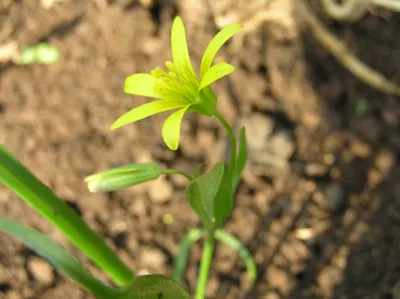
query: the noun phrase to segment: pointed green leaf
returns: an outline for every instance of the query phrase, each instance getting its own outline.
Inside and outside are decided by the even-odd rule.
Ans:
[[[78,260],[77,260],[61,246],[41,233],[37,231],[23,226],[10,220],[5,219],[0,217],[0,230],[17,238],[33,250],[39,255],[48,260],[49,263],[53,265],[55,269],[69,278],[75,281],[83,287],[89,290],[100,298],[114,298],[118,292],[104,285],[90,274]]]
[[[174,63],[177,67],[181,76],[183,76],[182,80],[195,84],[197,80],[190,60],[184,25],[182,20],[180,17],[176,17],[174,20],[171,31],[171,44],[173,60]]]
[[[130,270],[107,245],[102,238],[93,231],[88,226],[70,206],[59,198],[46,186],[38,179],[21,163],[9,152],[0,144],[0,182],[12,190],[46,219],[64,234],[72,243],[82,251],[112,278],[118,284],[123,285],[131,281],[134,275]]]
[[[153,274],[151,275],[137,276],[133,282],[129,287],[125,295],[117,297],[119,299],[190,299],[190,296],[186,289],[184,288],[177,282],[171,278],[160,274]]]
[[[175,255],[174,260],[173,273],[172,277],[179,282],[183,282],[183,278],[186,268],[190,250],[196,242],[200,240],[203,235],[203,231],[200,229],[192,229],[180,240],[178,253]]]
[[[204,225],[205,226],[209,228],[213,227],[213,220],[209,214],[210,213],[207,213],[203,204],[203,199],[201,190],[198,183],[194,180],[185,188],[185,199],[187,202],[199,217],[202,221]]]
[[[206,226],[210,227],[215,225],[216,221],[214,211],[214,203],[220,187],[221,182],[223,178],[225,170],[225,165],[223,161],[221,161],[214,166],[211,171],[194,179],[186,188],[185,193],[185,198],[194,210],[199,216]]]
[[[218,51],[226,41],[243,28],[243,26],[238,24],[232,24],[222,29],[213,39],[209,44],[204,52],[201,64],[201,77],[205,76],[204,75],[209,69],[210,68],[215,56]]]
[[[200,84],[199,89],[201,89],[209,85],[225,76],[230,74],[234,71],[234,67],[226,62],[222,62],[215,65],[210,68],[209,69],[202,78]]]
[[[245,128],[241,128],[240,133],[240,138],[239,151],[235,167],[233,170],[232,175],[232,185],[235,191],[240,180],[241,175],[244,169],[247,159],[247,150],[246,135]]]
[[[217,223],[217,227],[221,226],[227,218],[231,215],[233,207],[233,195],[232,182],[229,171],[225,171],[220,184],[218,192],[214,200],[214,215]]]
[[[183,117],[186,111],[190,106],[191,105],[188,105],[182,109],[179,110],[170,115],[165,121],[162,128],[162,135],[165,142],[169,149],[173,150],[177,150],[179,145],[181,124]]]
[[[155,87],[157,83],[157,79],[153,75],[149,74],[137,73],[139,74],[134,74],[127,77],[124,82],[124,92],[130,94],[149,97],[153,98],[162,99],[161,95],[157,93]]]
[[[168,100],[158,100],[160,101],[155,101],[144,104],[135,108],[124,114],[120,117],[112,124],[111,129],[112,130],[116,129],[127,124],[135,122],[156,114],[167,111],[179,108],[185,107],[188,103],[178,100],[174,101]]]
[[[257,277],[257,268],[255,263],[251,255],[246,247],[236,237],[229,233],[221,229],[217,229],[215,233],[215,238],[227,246],[235,250],[243,260],[245,264],[248,277],[253,284]]]

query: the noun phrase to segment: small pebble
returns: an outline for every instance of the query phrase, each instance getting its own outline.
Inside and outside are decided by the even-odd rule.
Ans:
[[[383,149],[377,152],[375,159],[375,165],[378,170],[384,174],[388,173],[392,168],[395,163],[396,158],[394,154],[391,150],[387,149]]]
[[[141,252],[140,260],[142,264],[142,267],[154,269],[158,269],[162,268],[165,264],[167,260],[167,258],[162,251],[157,248],[151,247],[144,247]]]
[[[46,285],[50,285],[53,281],[54,279],[54,275],[53,270],[49,263],[48,263],[44,260],[38,257],[34,256],[29,259],[27,265],[28,269],[34,278],[37,281]]]
[[[350,152],[355,156],[359,158],[363,158],[363,159],[367,158],[371,155],[372,151],[371,147],[369,145],[358,140],[352,140],[349,147]]]
[[[280,293],[284,295],[288,295],[291,291],[293,287],[293,282],[290,278],[288,273],[282,269],[279,268],[275,266],[269,266],[267,270],[267,274],[266,278],[267,280],[267,284],[274,288],[278,289]]]
[[[152,201],[156,203],[164,203],[170,200],[173,194],[173,188],[169,181],[167,181],[165,177],[161,177],[156,180],[151,182],[151,185],[149,189],[149,195]]]

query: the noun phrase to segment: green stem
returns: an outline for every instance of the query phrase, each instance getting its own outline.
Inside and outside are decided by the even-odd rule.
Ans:
[[[215,245],[215,230],[209,230],[207,234],[207,238],[204,245],[201,263],[199,276],[198,278],[195,299],[204,299],[206,291],[207,283],[211,266],[212,258]]]
[[[189,180],[189,182],[193,180],[193,177],[187,173],[183,171],[176,169],[162,169],[162,174],[175,174],[183,176]]]
[[[223,116],[218,112],[216,112],[215,115],[216,117],[221,123],[224,127],[227,132],[228,135],[231,143],[231,155],[230,168],[232,172],[235,167],[236,161],[236,140],[235,136],[231,127]]]
[[[130,270],[107,245],[102,238],[93,231],[66,202],[59,198],[8,151],[4,147],[0,145],[0,182],[12,190],[46,219],[56,227],[77,247],[81,250],[113,279],[118,285],[126,285],[136,276]]]

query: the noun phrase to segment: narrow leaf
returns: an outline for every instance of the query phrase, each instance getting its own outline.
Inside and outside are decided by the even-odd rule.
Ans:
[[[226,170],[221,181],[218,192],[214,199],[214,215],[217,223],[217,227],[220,227],[226,219],[228,217],[231,215],[234,203],[233,200],[233,193],[230,173]]]
[[[183,277],[187,266],[187,260],[191,249],[196,242],[200,240],[203,235],[203,231],[200,229],[192,229],[180,240],[178,253],[175,255],[173,268],[174,268],[172,277],[179,282],[183,282]]]
[[[118,299],[190,299],[189,293],[177,282],[171,278],[160,274],[151,274],[153,275],[137,276],[131,285],[126,288],[127,291],[125,295],[119,296]]]
[[[135,275],[127,267],[106,244],[103,239],[92,230],[88,226],[70,206],[60,199],[46,186],[38,179],[22,164],[0,144],[0,181],[12,190],[58,229],[77,247],[81,250],[112,278],[117,283],[123,285],[129,283]]]
[[[239,151],[235,167],[232,172],[232,185],[234,190],[236,189],[238,184],[240,180],[241,175],[244,169],[247,159],[247,150],[246,135],[245,128],[241,128],[240,133],[240,138]]]
[[[221,229],[217,229],[215,233],[215,238],[227,246],[235,250],[238,254],[244,261],[249,279],[253,284],[257,277],[257,270],[256,265],[251,255],[245,246],[236,237],[229,233]]]
[[[37,231],[23,226],[10,220],[5,219],[0,217],[0,230],[17,238],[33,250],[39,255],[46,259],[49,263],[53,265],[55,269],[69,278],[75,281],[83,287],[89,290],[100,298],[115,298],[118,292],[103,284],[86,271],[82,264],[77,260],[61,246],[41,233]]]

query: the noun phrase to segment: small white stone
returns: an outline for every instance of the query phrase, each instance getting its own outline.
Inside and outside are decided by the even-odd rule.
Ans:
[[[44,285],[49,285],[53,282],[54,278],[54,275],[52,267],[44,260],[38,257],[31,257],[28,262],[28,266],[27,264],[28,269],[34,278],[41,283],[46,284]]]
[[[160,178],[152,182],[150,187],[149,190],[149,195],[152,201],[158,203],[162,203],[166,202],[171,199],[171,198],[173,194],[173,188],[170,182],[166,180],[165,176]]]

